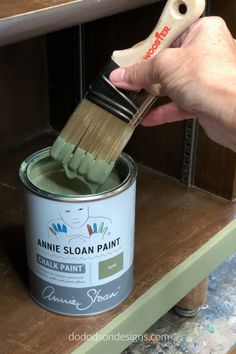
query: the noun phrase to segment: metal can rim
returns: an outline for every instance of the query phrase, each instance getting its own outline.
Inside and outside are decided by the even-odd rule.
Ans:
[[[137,173],[137,167],[134,161],[128,154],[123,152],[119,157],[128,163],[129,172],[126,178],[116,187],[100,193],[74,196],[72,195],[65,195],[50,193],[34,185],[29,179],[27,174],[27,170],[29,165],[32,161],[38,157],[39,159],[48,156],[49,154],[50,147],[47,147],[37,151],[26,158],[21,164],[19,171],[19,176],[22,183],[28,190],[44,198],[64,202],[83,202],[99,200],[106,199],[114,196],[119,194],[127,189],[136,181]]]

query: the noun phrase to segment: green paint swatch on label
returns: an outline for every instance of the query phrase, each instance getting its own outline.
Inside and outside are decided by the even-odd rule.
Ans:
[[[123,269],[123,252],[107,260],[100,262],[99,263],[99,279],[103,279],[115,274]]]

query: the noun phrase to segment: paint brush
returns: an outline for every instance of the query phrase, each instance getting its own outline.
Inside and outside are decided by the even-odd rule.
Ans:
[[[126,67],[142,60],[149,60],[159,53],[162,49],[170,46],[174,40],[196,20],[202,15],[205,7],[205,0],[168,0],[156,26],[150,35],[138,45],[125,50],[114,51],[109,62],[102,71],[97,79],[89,88],[84,98],[78,106],[50,149],[51,156],[62,163],[68,177],[72,178],[76,177],[90,185],[91,191],[96,191],[97,186],[103,184],[113,168],[120,154],[129,140],[136,126],[157,98],[149,94],[145,90],[137,91],[129,91],[116,88],[109,80],[110,73],[117,67]]]

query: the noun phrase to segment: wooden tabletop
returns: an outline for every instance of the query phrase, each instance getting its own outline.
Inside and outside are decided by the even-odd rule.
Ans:
[[[130,1],[122,0],[52,0],[25,0],[21,1],[17,0],[2,0],[0,3],[0,45],[4,45],[16,42],[61,29],[107,16],[152,3],[154,3],[154,0],[134,0]]]
[[[231,234],[224,240],[221,234],[213,242],[215,235],[234,219],[236,210],[235,204],[200,190],[187,188],[176,180],[139,166],[137,197],[136,230],[135,241],[135,282],[133,291],[127,300],[115,309],[98,316],[86,318],[72,318],[51,313],[43,309],[32,300],[28,292],[27,283],[27,271],[24,236],[23,211],[23,195],[18,176],[18,170],[20,163],[30,154],[41,148],[50,144],[53,140],[52,136],[45,135],[5,151],[0,152],[1,161],[6,161],[1,165],[0,180],[1,202],[0,207],[1,217],[0,250],[0,352],[5,353],[45,353],[66,354],[78,349],[83,341],[69,341],[68,336],[72,333],[81,333],[93,334],[104,329],[112,323],[113,328],[119,328],[113,324],[118,318],[124,329],[125,323],[129,324],[129,328],[139,322],[139,329],[145,330],[153,321],[158,319],[156,309],[161,313],[167,310],[201,280],[220,262],[236,249],[236,243],[232,236],[232,226],[224,235]],[[153,298],[156,304],[150,312],[138,313],[140,321],[132,321],[133,325],[129,323],[130,311],[135,312],[147,309],[145,300],[153,304]],[[105,349],[95,350],[92,344],[91,353],[106,353]],[[168,296],[162,292],[165,286],[168,291]],[[198,267],[199,272],[194,271],[193,264]],[[153,288],[156,292],[155,298],[152,292]],[[112,347],[109,342],[110,353]],[[120,343],[124,347],[127,343]],[[119,349],[114,349],[113,354]],[[191,267],[191,273],[187,272]]]

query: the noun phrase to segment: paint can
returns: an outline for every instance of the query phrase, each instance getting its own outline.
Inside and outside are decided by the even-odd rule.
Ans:
[[[53,312],[65,315],[78,316],[87,316],[102,313],[116,307],[127,298],[133,287],[133,268],[136,178],[137,172],[136,166],[131,157],[123,153],[120,157],[111,175],[105,183],[96,194],[92,194],[76,179],[71,180],[67,178],[61,165],[49,156],[49,148],[45,148],[28,157],[21,165],[19,174],[24,187],[25,230],[26,236],[27,258],[29,273],[29,290],[34,300],[43,307]]]

